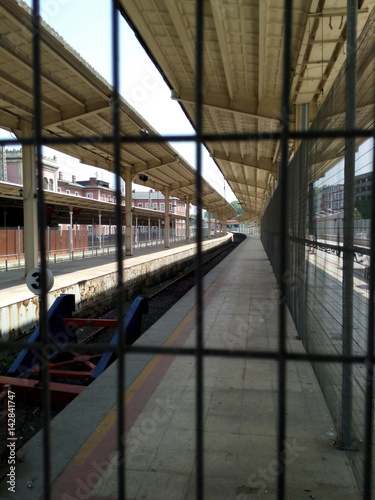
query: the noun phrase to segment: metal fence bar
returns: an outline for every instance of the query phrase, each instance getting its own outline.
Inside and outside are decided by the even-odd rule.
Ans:
[[[118,498],[126,498],[125,446],[125,404],[123,395],[125,391],[125,355],[126,351],[125,340],[124,324],[122,320],[124,313],[124,289],[122,256],[123,252],[122,231],[118,229],[116,232],[117,252],[117,320],[118,325],[117,348],[117,404],[118,408],[117,431],[118,471],[117,477],[118,485]],[[113,83],[113,100],[112,104],[113,114],[113,143],[114,163],[116,179],[116,206],[115,217],[117,229],[122,227],[121,198],[120,141],[120,94],[119,90],[120,82],[120,67],[119,62],[120,58],[119,37],[119,4],[117,0],[113,0],[112,5],[112,61]]]
[[[44,199],[43,182],[42,145],[42,110],[41,101],[42,97],[41,88],[41,40],[40,31],[41,25],[40,8],[40,4],[39,0],[33,0],[32,20],[33,28],[32,34],[33,60],[34,123],[34,131],[33,138],[36,155],[36,163],[38,179],[38,195],[37,214],[39,230],[40,266],[40,276],[41,294],[39,298],[39,326],[42,343],[42,350],[48,346],[47,295],[47,270],[46,253]],[[44,499],[51,500],[51,466],[50,411],[50,376],[48,363],[43,363],[41,367],[42,381],[44,389],[42,393],[43,425],[43,451]]]
[[[354,188],[355,166],[355,155],[356,141],[354,137],[345,139],[345,173],[344,196],[344,230],[343,253],[343,336],[342,354],[350,356],[352,354],[353,346],[353,254],[354,226]],[[347,5],[348,12],[347,23],[346,94],[346,129],[355,129],[356,114],[357,48],[357,15],[358,1],[348,0]],[[340,445],[345,449],[351,449],[353,445],[353,384],[352,380],[353,374],[353,365],[344,363],[342,367],[342,432]]]
[[[366,363],[366,394],[364,414],[365,426],[364,436],[365,456],[363,470],[363,499],[370,500],[372,489],[373,429],[374,316],[375,284],[375,231],[372,224],[370,250],[364,250],[370,257],[370,269],[366,349],[364,354],[353,356],[353,254],[360,249],[354,245],[354,182],[356,137],[375,137],[374,128],[367,130],[356,129],[356,53],[356,32],[358,1],[348,0],[347,83],[346,130],[290,131],[288,117],[290,89],[291,19],[293,12],[293,0],[284,0],[284,64],[281,133],[225,134],[205,135],[203,128],[203,84],[204,0],[196,0],[196,136],[150,137],[146,140],[162,142],[191,141],[196,144],[197,268],[198,282],[196,296],[197,318],[197,341],[195,349],[180,348],[130,347],[124,345],[124,336],[120,330],[118,345],[114,348],[118,355],[117,389],[118,405],[118,498],[126,498],[125,452],[124,445],[125,411],[123,395],[125,388],[125,355],[130,351],[195,356],[197,365],[196,377],[196,499],[204,499],[203,368],[205,355],[235,358],[273,359],[278,362],[278,422],[277,451],[279,458],[285,452],[286,418],[286,367],[289,360],[319,362],[336,369],[342,366],[342,446],[351,449],[353,442],[353,364]],[[290,174],[288,142],[292,138],[318,140],[337,136],[345,140],[346,151],[345,178],[344,240],[340,246],[340,232],[337,243],[321,243],[324,248],[343,252],[344,262],[342,293],[343,342],[341,353],[308,351],[306,355],[286,352],[286,303],[281,301],[279,309],[279,347],[277,352],[209,350],[203,348],[203,326],[204,318],[202,276],[202,147],[203,141],[281,139],[282,159],[279,176],[279,185],[263,217],[262,240],[277,276],[282,296],[288,297],[294,317],[304,335],[309,336],[307,316],[298,317],[302,305],[307,309],[308,282],[303,296],[296,297],[296,292],[290,289],[283,278],[290,264],[294,268],[305,264],[305,250],[307,241],[301,221],[308,212],[308,235],[316,231],[312,221],[314,188],[308,181],[308,163],[304,171]],[[34,103],[35,115],[34,136],[23,140],[23,145],[32,145],[36,148],[38,175],[38,211],[41,263],[40,325],[42,333],[42,345],[34,344],[40,351],[47,344],[46,265],[45,222],[44,218],[41,152],[42,143],[65,144],[79,141],[98,142],[98,137],[55,138],[43,142],[41,120],[40,0],[33,0],[33,31]],[[117,0],[112,1],[113,134],[100,138],[100,142],[112,144],[115,162],[116,184],[116,200],[121,200],[120,171],[120,144],[137,142],[138,137],[121,137],[119,115],[120,106],[119,79],[119,5]],[[48,362],[43,367],[43,416],[44,420],[43,449],[44,499],[51,500],[50,474],[49,381]],[[122,230],[116,231],[118,281],[118,323],[121,330],[123,311]],[[285,498],[286,467],[278,472],[277,496],[281,500]],[[116,226],[121,228],[121,205],[116,202]],[[298,195],[298,205],[291,205],[292,189],[301,191]],[[23,345],[19,342],[16,347],[4,341],[4,349],[20,349]],[[102,352],[104,346],[95,344],[89,348]],[[372,197],[372,221],[375,217],[375,201]],[[290,224],[298,229],[289,234]],[[373,172],[372,193],[375,188],[375,177]],[[307,145],[302,154],[309,157]],[[326,283],[322,277],[322,288]]]
[[[280,204],[279,210],[280,238],[280,251],[279,264],[281,277],[283,276],[287,268],[287,212],[286,208],[288,202],[287,173],[289,153],[288,149],[289,131],[289,98],[290,90],[291,44],[291,28],[293,0],[285,0],[284,5],[284,21],[285,25],[283,45],[283,78],[282,101],[281,146],[281,162],[279,174]],[[284,301],[280,301],[279,308],[279,330],[278,375],[278,422],[277,449],[278,457],[284,456],[285,450],[286,420],[286,360],[285,356],[286,350],[286,307]],[[277,499],[282,500],[285,498],[285,466],[278,471],[277,482]],[[280,280],[280,287],[281,296],[286,296],[286,289],[284,281]]]
[[[365,413],[365,432],[364,461],[363,476],[364,474],[363,487],[363,496],[364,500],[370,500],[372,496],[373,451],[373,442],[374,428],[373,430],[374,414],[373,402],[374,394],[374,352],[375,342],[374,338],[375,332],[373,319],[375,315],[375,265],[370,266],[369,281],[369,290],[367,328],[367,358],[365,363],[366,371],[365,378],[366,376]],[[371,212],[371,218],[372,222],[370,232],[371,262],[375,262],[375,228],[373,222],[375,219],[375,197],[372,195]],[[372,193],[375,193],[375,177],[374,173],[375,157],[375,147],[373,151],[372,188]],[[375,112],[374,114],[374,124],[375,122]]]
[[[375,262],[373,235],[369,240],[367,220],[356,220],[354,206],[358,198],[354,191],[358,175],[368,171],[354,155],[362,141],[364,128],[374,136],[374,102],[373,87],[371,99],[363,83],[374,79],[375,71],[373,63],[374,53],[375,15],[373,11],[357,42],[356,26],[358,3],[348,0],[348,13],[346,65],[340,72],[311,127],[306,133],[290,132],[289,138],[302,138],[302,143],[288,166],[288,192],[287,197],[289,218],[285,226],[275,222],[278,206],[285,210],[279,185],[262,218],[262,241],[280,286],[284,287],[280,253],[287,230],[288,267],[295,276],[303,279],[303,287],[296,290],[289,283],[286,287],[287,303],[307,352],[306,357],[312,364],[336,427],[338,447],[345,448],[363,498],[372,498],[374,486],[372,474],[374,451],[373,447],[374,389],[373,373],[374,369],[374,276],[366,284],[368,268],[371,276]],[[335,215],[335,221],[320,219],[318,207],[324,179],[319,172],[321,157],[334,135],[346,151],[345,178],[344,182],[344,167],[335,167],[327,178],[328,187],[335,183],[345,185],[346,214]],[[337,120],[334,134],[326,130],[328,120]],[[341,109],[346,109],[348,115],[339,122]],[[297,359],[290,353],[286,353],[286,359]],[[353,451],[357,440],[361,451]],[[309,234],[314,234],[315,243],[311,244]],[[371,193],[373,203],[374,177]],[[374,213],[365,217],[374,219]],[[370,175],[374,175],[373,162]],[[343,255],[345,263],[342,271]]]
[[[196,496],[197,500],[203,500],[204,496],[204,473],[203,410],[203,313],[203,270],[202,247],[202,144],[203,122],[202,105],[203,107],[203,78],[204,62],[203,58],[204,28],[204,5],[203,0],[196,0],[196,71],[195,90],[196,112],[196,174],[195,178],[196,182],[197,230],[197,270],[196,305],[197,309],[196,316],[197,327],[196,340],[196,361],[197,365],[196,372],[196,484]]]

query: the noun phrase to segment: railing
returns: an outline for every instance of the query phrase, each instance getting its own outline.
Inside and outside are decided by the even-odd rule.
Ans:
[[[69,240],[69,230],[46,228],[46,257],[47,263],[56,263],[65,261],[104,256],[116,252],[116,235],[95,235],[84,230],[72,230],[72,240]],[[23,228],[16,228],[0,229],[0,272],[24,267]],[[152,227],[141,226],[133,229],[133,250],[149,247],[164,247],[164,229],[160,229],[156,226]],[[181,233],[181,229],[170,228],[170,244],[180,244],[187,240],[185,235]],[[195,227],[190,227],[190,242],[194,242],[196,235]],[[207,228],[203,233],[204,238],[209,237]]]

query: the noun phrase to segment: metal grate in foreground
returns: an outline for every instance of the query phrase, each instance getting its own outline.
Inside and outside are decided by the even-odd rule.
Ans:
[[[269,140],[280,139],[282,155],[277,188],[262,218],[262,241],[272,264],[282,292],[287,298],[287,306],[283,301],[279,307],[279,344],[277,354],[270,352],[264,356],[278,361],[278,457],[284,453],[286,417],[286,374],[288,359],[298,359],[286,349],[286,306],[290,309],[308,354],[299,358],[302,363],[312,361],[331,412],[337,423],[342,448],[346,449],[356,474],[364,499],[370,499],[372,494],[373,440],[374,293],[375,287],[374,259],[375,235],[370,225],[375,215],[374,201],[371,195],[367,245],[360,245],[356,236],[355,194],[357,138],[374,136],[374,121],[363,120],[363,113],[375,114],[373,107],[360,108],[361,78],[373,78],[374,48],[366,46],[366,40],[374,40],[370,32],[375,29],[375,18],[370,19],[366,37],[357,44],[356,29],[356,2],[348,0],[348,24],[347,65],[325,105],[327,112],[319,115],[321,121],[313,124],[311,130],[292,132],[289,122],[290,63],[292,0],[285,0],[284,11],[285,15],[284,72],[281,133],[268,135]],[[153,352],[195,356],[197,368],[196,391],[196,499],[204,499],[203,388],[203,363],[207,356],[247,357],[251,354],[245,351],[207,350],[203,346],[202,239],[202,194],[201,189],[202,149],[205,138],[202,121],[204,17],[204,0],[196,0],[196,7],[196,131],[195,136],[188,139],[196,144],[196,180],[198,285],[196,298],[197,312],[197,348],[192,350],[148,349]],[[46,223],[43,205],[42,146],[41,102],[40,1],[33,0],[34,135],[24,141],[35,146],[39,187],[38,225],[40,229],[41,273],[40,326],[43,344],[35,347],[42,350],[48,343],[46,275],[47,270],[45,232]],[[332,138],[343,142],[345,160],[336,182],[329,184],[342,186],[343,212],[335,218],[316,216],[324,187],[318,184],[320,159]],[[116,177],[116,201],[121,199],[120,174],[120,145],[125,138],[121,136],[119,120],[119,4],[112,1],[113,122],[111,135],[102,140],[112,144]],[[128,349],[120,332],[117,352],[119,361],[117,375],[118,411],[118,432],[117,436],[119,472],[118,498],[126,498],[125,450],[123,441],[125,414],[123,395],[124,391],[125,355]],[[44,430],[43,453],[44,499],[52,499],[50,460],[52,451],[49,418],[49,391],[45,389],[43,400]],[[369,272],[368,291],[365,297],[359,297],[355,287],[355,253],[368,256]],[[117,297],[119,319],[123,315],[122,232],[117,231],[118,292]],[[331,321],[321,324],[319,311],[326,299],[322,298],[328,289],[336,295],[330,306]],[[343,98],[347,109],[346,123],[333,123],[327,131],[327,123],[334,115]],[[302,143],[293,161],[289,164],[289,142],[291,138],[303,138]],[[278,499],[285,499],[285,468],[278,475]],[[47,389],[50,382],[48,363],[42,369],[42,383]],[[287,271],[300,278],[300,286],[294,287],[285,278]],[[120,228],[122,224],[121,205],[116,206],[116,225]],[[363,453],[353,452],[356,440],[364,443]],[[253,133],[248,141],[267,138],[267,134]],[[76,137],[73,141],[98,141],[96,137]],[[338,252],[340,261],[331,263],[332,252]],[[226,134],[225,141],[244,139]],[[310,251],[312,247],[319,253],[314,261]],[[332,264],[341,269],[332,275]],[[372,193],[375,180],[371,169]],[[217,135],[209,139],[220,140],[223,136]],[[125,137],[128,142],[141,139]],[[169,137],[160,140],[180,139]]]

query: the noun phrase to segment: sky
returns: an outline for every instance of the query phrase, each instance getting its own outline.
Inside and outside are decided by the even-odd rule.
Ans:
[[[374,154],[373,147],[373,139],[368,139],[361,144],[356,152],[355,175],[359,175],[370,172],[372,171],[373,155]],[[315,184],[316,187],[344,184],[344,160],[341,160],[320,179]]]
[[[182,135],[194,133],[179,104],[171,99],[169,89],[141,46],[124,19],[120,16],[120,93],[159,134],[172,135]],[[112,85],[111,50],[111,0],[40,0],[40,10],[43,19],[103,77]],[[236,199],[231,189],[225,182],[223,176],[204,149],[203,160],[203,175],[207,182],[230,202]],[[195,144],[173,142],[172,147],[178,151],[193,168],[195,168]],[[77,160],[63,157],[60,153],[46,149],[43,154],[51,157],[55,155],[67,164],[62,170],[68,174],[77,169]],[[98,173],[98,177],[109,181],[114,184],[113,176],[90,167],[79,166],[80,173],[85,173],[86,177]],[[25,0],[27,5],[32,6],[32,0]],[[0,137],[10,137],[4,131]],[[136,189],[142,189],[137,184]]]

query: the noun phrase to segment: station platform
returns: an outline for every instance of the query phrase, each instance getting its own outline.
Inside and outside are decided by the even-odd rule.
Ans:
[[[110,302],[116,289],[117,281],[117,262],[115,253],[101,256],[49,264],[48,268],[54,276],[54,284],[47,296],[48,309],[61,294],[73,294],[75,298],[75,305],[76,311],[89,307],[96,307],[97,302],[106,303]],[[26,287],[25,269],[10,269],[0,274],[0,340],[12,340],[32,330],[38,324],[39,304],[39,298]],[[196,252],[196,243],[173,243],[169,249],[159,246],[147,246],[140,248],[131,256],[127,256],[123,262],[123,279],[130,294],[133,288],[167,273],[176,274],[185,263],[192,260]],[[210,250],[232,239],[232,234],[227,234],[204,240],[202,244],[203,251]]]
[[[219,356],[204,358],[204,500],[249,500],[257,498],[277,499],[277,476],[282,468],[286,475],[286,500],[322,499],[361,499],[345,453],[334,446],[334,427],[311,365],[306,362],[287,361],[287,431],[285,456],[277,457],[277,412],[278,368],[275,360]],[[189,355],[172,356],[133,353],[126,354],[126,391],[124,395],[126,407],[126,464],[126,500],[192,500],[196,498],[195,455],[195,419],[196,359]],[[97,500],[118,499],[117,482],[116,437],[117,428],[116,373],[116,362],[51,422],[52,500],[92,499]],[[278,351],[278,285],[258,236],[250,236],[204,278],[204,347],[223,349],[230,352],[238,349]],[[196,290],[192,289],[137,341],[140,345],[194,347],[196,343]],[[9,492],[5,480],[0,483],[0,498],[10,500],[40,500],[43,495],[43,474],[42,433],[39,433],[20,450],[21,461],[16,465],[16,493]],[[288,350],[300,353],[305,351],[297,335],[292,319],[287,317]]]

